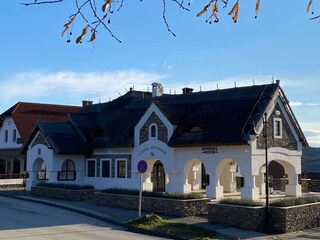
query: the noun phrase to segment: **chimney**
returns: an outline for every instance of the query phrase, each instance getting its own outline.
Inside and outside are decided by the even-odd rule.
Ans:
[[[194,92],[193,91],[193,89],[192,88],[188,88],[186,87],[182,89],[183,94],[186,94]]]
[[[280,83],[280,80],[276,80],[276,83],[279,87]]]
[[[87,100],[83,100],[82,103],[82,107],[84,107],[92,105],[93,101]]]
[[[159,83],[154,82],[153,84],[152,82],[152,97],[158,97],[163,95],[163,86]]]

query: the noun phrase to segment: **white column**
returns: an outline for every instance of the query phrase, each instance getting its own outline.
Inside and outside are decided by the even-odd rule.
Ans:
[[[259,189],[259,193],[264,196],[265,194],[265,189],[266,191],[265,186],[266,188],[265,183],[265,170],[266,170],[264,166],[261,169],[261,171],[259,175],[259,176],[256,177],[256,181],[257,185],[256,185]]]
[[[248,175],[244,176],[244,182],[245,180],[244,186],[245,187],[241,188],[241,199],[259,200],[259,187],[258,189],[255,185],[255,176],[253,175]]]
[[[170,174],[170,178],[169,182],[166,186],[166,192],[173,192],[186,193],[190,193],[191,191],[191,186],[188,182],[187,176],[184,175],[186,174]]]
[[[211,198],[213,198],[218,199],[223,197],[223,186],[220,185],[219,176],[219,175],[210,174],[210,183],[206,188],[206,197]]]
[[[29,177],[26,182],[26,190],[29,191],[31,190],[31,187],[36,185],[39,181],[37,179],[37,171],[29,171]]]
[[[294,196],[299,197],[297,196],[302,196],[302,189],[300,184],[299,186],[298,179],[298,175],[296,174],[288,174],[289,183],[285,187],[285,195],[290,196]]]

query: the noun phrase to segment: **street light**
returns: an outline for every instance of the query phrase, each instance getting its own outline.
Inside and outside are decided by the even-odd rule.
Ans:
[[[269,181],[268,158],[268,131],[267,127],[268,122],[267,119],[267,115],[266,111],[263,115],[259,113],[256,114],[255,117],[258,116],[263,120],[263,133],[265,149],[265,164],[266,168],[265,177],[265,190],[266,198],[265,217],[265,228],[266,232],[268,230],[269,216]],[[255,131],[254,127],[253,125],[253,130],[254,138],[256,138],[257,134]]]

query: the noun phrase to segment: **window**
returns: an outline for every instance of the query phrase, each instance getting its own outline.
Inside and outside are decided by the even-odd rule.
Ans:
[[[152,124],[149,129],[150,133],[149,136],[152,138],[156,138],[157,136],[157,126],[154,124]]]
[[[93,160],[88,160],[87,163],[87,177],[95,177],[96,173],[95,175],[96,170],[95,167],[95,162],[97,161]]]
[[[274,120],[274,138],[282,138],[282,119],[276,118]]]
[[[61,171],[58,172],[58,180],[61,181],[75,180],[76,178],[76,173],[74,164],[72,160],[68,159],[64,161],[61,168]]]
[[[125,178],[126,176],[126,161],[124,160],[118,160],[117,163],[117,178]]]
[[[12,142],[16,142],[17,138],[17,130],[15,129],[13,129],[12,134]]]
[[[8,142],[8,130],[5,130],[4,135],[4,142]]]
[[[48,174],[46,170],[46,165],[44,161],[43,161],[40,168],[40,171],[38,171],[38,180],[48,180],[49,178]]]
[[[108,178],[110,178],[110,160],[102,160],[101,163],[101,177]]]

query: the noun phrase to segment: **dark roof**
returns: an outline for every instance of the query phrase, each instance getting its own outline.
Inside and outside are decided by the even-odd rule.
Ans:
[[[48,142],[52,147],[57,154],[85,154],[86,150],[85,145],[85,141],[81,137],[77,131],[70,122],[47,122],[40,121],[38,124],[38,128],[45,137]]]
[[[242,138],[252,130],[252,116],[264,112],[271,100],[280,90],[279,84],[267,84],[247,87],[243,87],[203,92],[189,93],[177,95],[165,95],[158,97],[152,97],[151,93],[135,91],[131,91],[124,95],[112,101],[105,103],[94,104],[84,108],[77,114],[69,118],[69,122],[61,123],[41,123],[40,128],[44,135],[49,137],[51,143],[57,151],[65,153],[84,152],[90,151],[94,148],[105,147],[132,147],[134,142],[134,128],[153,102],[167,118],[176,128],[171,138],[168,143],[171,146],[183,146],[208,145],[212,144],[221,145],[233,145],[248,144]]]
[[[48,121],[66,121],[69,114],[74,114],[80,111],[81,107],[73,106],[60,105],[50,104],[30,103],[24,102],[19,102],[13,106],[9,109],[0,115],[3,118],[8,117],[12,117],[15,124],[22,140],[24,142],[26,141],[39,120]]]

